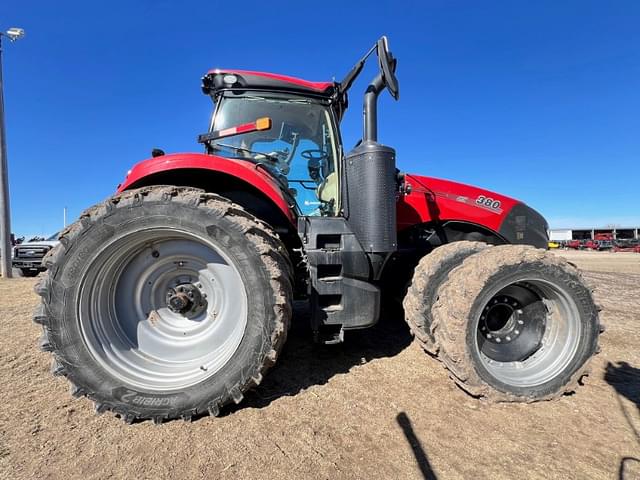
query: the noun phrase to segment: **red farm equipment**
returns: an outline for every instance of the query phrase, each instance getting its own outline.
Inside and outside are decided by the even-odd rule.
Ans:
[[[567,242],[566,241],[565,247],[569,249],[576,249],[576,250],[581,248],[582,242],[579,240],[571,240]]]
[[[640,253],[640,239],[623,239],[615,241],[613,248],[613,252],[625,252]]]
[[[312,82],[280,75],[229,69],[212,69],[203,78],[203,92],[213,100],[214,108],[208,132],[198,136],[204,152],[165,154],[160,150],[131,169],[113,196],[87,210],[60,235],[60,244],[44,259],[48,269],[35,290],[43,299],[33,319],[44,328],[39,347],[53,354],[53,374],[65,376],[72,383],[72,395],[90,397],[99,412],[112,411],[128,422],[150,418],[156,423],[175,418],[189,419],[207,412],[216,416],[227,403],[239,403],[248,389],[261,383],[265,371],[276,362],[290,326],[293,298],[308,298],[314,341],[330,344],[342,342],[346,331],[370,327],[378,320],[382,295],[402,298],[406,319],[417,341],[448,368],[455,382],[474,396],[497,401],[532,401],[555,398],[575,389],[597,347],[600,325],[593,297],[576,268],[547,250],[547,223],[541,215],[520,201],[474,186],[398,171],[395,150],[378,142],[377,98],[385,89],[397,100],[396,62],[383,36],[340,82]],[[347,107],[347,93],[370,55],[377,53],[379,71],[364,93],[364,133],[356,148],[344,154],[338,127]]]

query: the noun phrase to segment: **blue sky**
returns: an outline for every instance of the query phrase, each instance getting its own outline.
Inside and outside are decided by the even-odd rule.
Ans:
[[[153,146],[168,151],[201,151],[194,138],[206,130],[212,103],[200,91],[201,74],[215,66],[271,71],[316,80],[339,79],[381,34],[387,34],[398,63],[401,97],[396,104],[384,93],[380,108],[380,140],[395,147],[402,170],[462,181],[519,198],[542,212],[554,227],[640,223],[640,1],[505,1],[343,2],[289,2],[102,1],[5,1],[0,12],[0,28],[23,26],[28,35],[18,43],[4,45],[4,75],[13,231],[19,234],[51,233],[61,227],[63,206],[67,206],[72,220],[85,208],[110,195],[131,165],[147,157]],[[342,124],[347,150],[360,136],[362,92],[376,69],[372,61],[352,90],[351,107]]]

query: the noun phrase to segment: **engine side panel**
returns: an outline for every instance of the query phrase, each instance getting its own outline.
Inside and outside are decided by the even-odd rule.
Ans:
[[[463,221],[483,226],[497,233],[509,212],[519,202],[511,198],[476,187],[441,179],[411,175],[406,175],[406,182],[411,185],[411,193],[400,198],[397,204],[397,223],[399,231],[416,224],[432,222],[442,222],[450,220]]]

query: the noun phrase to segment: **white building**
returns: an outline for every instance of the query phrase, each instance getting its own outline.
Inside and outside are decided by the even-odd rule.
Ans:
[[[602,228],[590,228],[552,228],[548,230],[548,233],[550,241],[566,241],[578,239],[594,239],[597,234],[611,234],[614,239],[636,239],[640,238],[640,227],[624,227]]]
[[[572,229],[550,229],[548,233],[549,233],[549,241],[567,241],[572,240]]]

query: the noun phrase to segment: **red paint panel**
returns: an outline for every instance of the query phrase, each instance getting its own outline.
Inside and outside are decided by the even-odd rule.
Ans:
[[[117,192],[119,193],[130,188],[142,179],[150,175],[166,171],[182,169],[199,169],[208,170],[230,175],[246,182],[259,190],[273,201],[273,202],[295,226],[296,218],[293,210],[286,201],[279,186],[270,176],[255,165],[246,161],[229,159],[217,156],[195,153],[177,153],[157,157],[145,160],[135,165],[127,175],[124,182],[118,187]]]
[[[214,74],[227,73],[232,74],[236,73],[239,75],[248,75],[259,76],[271,79],[291,83],[306,88],[322,92],[334,85],[332,82],[313,82],[293,77],[272,73],[242,70],[213,69],[206,72],[209,74]]]
[[[407,175],[406,180],[412,187],[411,193],[400,198],[397,204],[397,219],[398,231],[419,223],[434,221],[457,220],[478,224],[497,232],[504,219],[514,205],[521,202],[514,199],[476,187],[442,179],[412,175]]]

